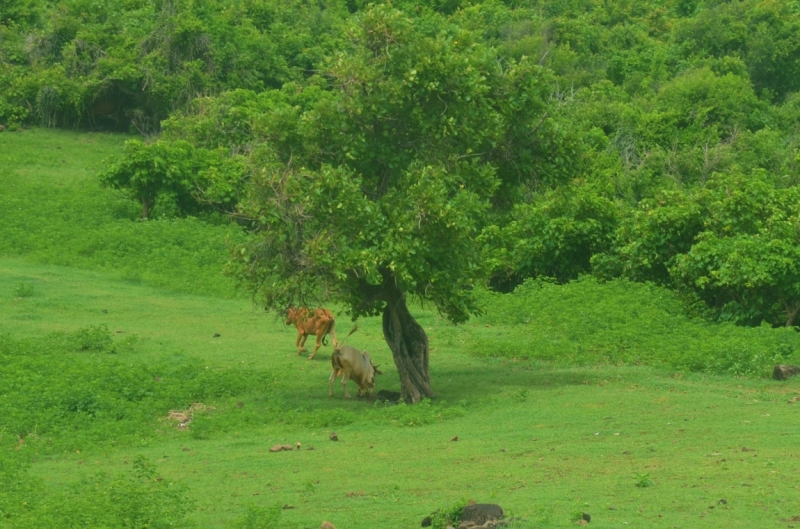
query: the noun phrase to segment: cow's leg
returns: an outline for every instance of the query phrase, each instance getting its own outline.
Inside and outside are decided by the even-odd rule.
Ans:
[[[333,392],[334,382],[337,376],[338,370],[334,368],[329,379],[329,397],[333,397]]]
[[[351,397],[347,389],[348,375],[347,373],[344,373],[342,379],[342,383],[344,390],[344,394],[345,398],[350,399]]]
[[[298,349],[298,353],[296,354],[300,355],[302,352],[302,347],[301,342],[303,338],[304,335],[302,331],[298,330],[298,335],[296,341],[296,346]]]
[[[312,354],[308,357],[310,361],[312,359],[316,356],[316,355],[318,351],[321,346],[322,340],[322,335],[320,334],[316,336],[316,343],[315,348]]]
[[[300,355],[303,351],[307,350],[305,348],[305,344],[308,337],[308,336],[309,335],[304,333],[300,341],[298,355]]]

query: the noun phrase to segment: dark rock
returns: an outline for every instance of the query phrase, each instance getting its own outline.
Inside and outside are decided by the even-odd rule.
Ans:
[[[427,516],[422,520],[421,525],[423,527],[430,527],[432,524],[432,520],[431,516]]]
[[[329,439],[332,441],[337,441],[339,440],[337,435],[335,432],[330,434]]]
[[[727,505],[727,500],[723,498],[718,501],[718,504]]]
[[[587,513],[583,513],[581,518],[587,522],[591,522],[591,515]]]
[[[214,333],[213,337],[215,338],[219,338],[221,335],[218,333]]]
[[[778,364],[780,365],[775,365],[773,372],[773,378],[776,380],[787,380],[795,375],[800,374],[800,366],[788,365],[782,365]]]
[[[469,521],[473,522],[477,525],[484,525],[487,521],[500,520],[504,518],[504,514],[502,508],[496,504],[473,504],[465,507],[459,519],[460,522],[465,522]]]

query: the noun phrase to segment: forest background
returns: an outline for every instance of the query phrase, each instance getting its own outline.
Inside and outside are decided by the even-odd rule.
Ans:
[[[748,325],[794,326],[800,305],[800,194],[800,94],[800,4],[792,1],[657,1],[465,2],[395,1],[390,9],[413,21],[417,37],[490,49],[498,70],[532,62],[529,72],[541,88],[538,129],[546,131],[546,141],[532,133],[528,154],[538,162],[521,168],[520,187],[481,229],[490,286],[506,293],[530,277],[565,283],[589,272],[605,279],[619,277],[663,285],[679,291],[693,314]],[[262,145],[279,140],[283,125],[327,98],[335,85],[329,66],[354,38],[354,29],[372,7],[360,1],[278,2],[173,1],[59,2],[4,0],[0,6],[0,122],[11,130],[30,125],[139,132],[144,141],[129,141],[124,157],[110,161],[103,177],[106,185],[126,190],[142,204],[142,217],[202,216],[214,223],[236,211],[250,177],[264,163]]]

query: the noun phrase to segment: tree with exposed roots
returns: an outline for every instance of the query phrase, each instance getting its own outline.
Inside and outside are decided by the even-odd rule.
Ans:
[[[578,161],[577,142],[559,125],[557,88],[551,75],[534,61],[505,62],[468,32],[443,22],[416,23],[392,7],[379,6],[366,10],[349,28],[349,48],[330,58],[324,71],[303,85],[288,85],[272,94],[269,109],[252,127],[257,139],[250,146],[251,175],[238,212],[252,232],[247,242],[237,247],[229,270],[269,308],[281,310],[292,304],[343,303],[352,318],[383,314],[383,331],[399,373],[403,397],[408,403],[435,396],[430,382],[428,337],[408,308],[411,300],[430,303],[447,319],[459,324],[478,311],[473,290],[486,274],[478,238],[483,228],[536,186],[549,185],[574,175]]]

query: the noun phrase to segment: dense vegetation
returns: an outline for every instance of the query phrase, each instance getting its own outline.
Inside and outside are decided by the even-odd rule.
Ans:
[[[18,0],[4,2],[0,24],[0,123],[139,130],[149,136],[163,130],[157,142],[130,142],[123,158],[109,165],[102,178],[107,185],[125,190],[142,205],[142,215],[234,213],[262,168],[284,164],[341,167],[358,181],[392,167],[400,171],[410,160],[389,160],[371,139],[385,136],[389,144],[403,145],[398,134],[460,134],[461,141],[437,155],[469,157],[473,165],[447,169],[461,176],[481,165],[519,178],[493,195],[494,218],[466,221],[482,232],[491,286],[507,292],[529,277],[551,277],[562,283],[587,273],[655,282],[681,291],[695,308],[704,304],[707,317],[747,324],[794,325],[800,304],[797,207],[800,68],[800,13],[792,2],[739,1],[702,3],[693,1],[625,2],[398,2],[383,10],[352,1],[286,2],[63,2],[56,5]],[[358,110],[336,94],[346,79],[367,75],[356,70],[359,46],[384,48],[397,74],[415,94],[422,117],[440,114],[440,124],[408,123],[403,131],[371,129],[369,119],[385,119],[395,110],[350,123],[335,118]],[[505,139],[494,138],[494,155],[480,144],[498,131],[483,130],[485,138],[470,137],[470,120],[491,122],[474,96],[514,111]],[[481,81],[446,71],[463,58],[465,68],[536,84],[521,100],[508,89],[482,92]],[[428,63],[418,52],[434,57],[439,48],[454,64]],[[413,112],[399,92],[385,92],[397,98],[397,112]],[[469,307],[451,299],[444,311],[461,313]],[[392,91],[390,77],[368,81]],[[462,94],[465,105],[452,104],[445,94]],[[493,184],[485,178],[474,187],[488,191]],[[436,84],[440,74],[455,82],[450,86]],[[375,160],[358,160],[364,148]],[[251,220],[258,208],[245,207]]]

